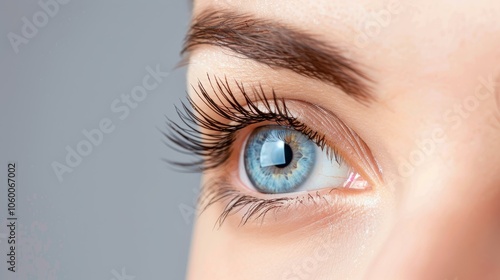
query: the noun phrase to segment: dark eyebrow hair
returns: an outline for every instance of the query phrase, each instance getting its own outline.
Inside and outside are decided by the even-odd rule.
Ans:
[[[369,85],[372,81],[365,73],[358,69],[359,64],[344,56],[339,49],[324,42],[307,33],[270,20],[255,18],[249,15],[222,10],[215,11],[209,10],[200,14],[194,18],[184,44],[182,54],[191,53],[198,45],[211,45],[228,49],[236,53],[264,64],[272,68],[282,68],[291,70],[303,76],[316,79],[333,85],[340,88],[349,95],[361,101],[369,101],[373,99]]]

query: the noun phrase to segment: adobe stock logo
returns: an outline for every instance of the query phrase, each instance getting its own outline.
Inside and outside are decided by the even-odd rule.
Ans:
[[[110,272],[113,274],[114,277],[110,279],[112,280],[133,280],[137,277],[130,275],[128,275],[124,267],[121,269],[121,273],[120,273],[114,269]]]
[[[12,48],[17,55],[19,52],[19,47],[23,44],[27,44],[29,40],[35,37],[38,33],[39,29],[45,27],[48,23],[50,18],[54,18],[58,13],[60,9],[60,5],[64,5],[70,2],[70,0],[40,0],[38,3],[41,9],[37,11],[32,15],[31,20],[26,17],[21,17],[22,24],[20,35],[10,31],[7,35]]]

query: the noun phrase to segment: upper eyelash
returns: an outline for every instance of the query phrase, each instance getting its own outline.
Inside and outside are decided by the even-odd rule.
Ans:
[[[243,84],[236,81],[234,82],[245,103],[240,102],[235,96],[227,78],[222,79],[215,76],[213,80],[207,73],[209,85],[214,94],[213,98],[202,83],[198,82],[197,88],[193,87],[194,92],[208,109],[208,113],[190,97],[187,98],[189,106],[183,102],[182,108],[176,107],[176,111],[185,127],[168,119],[167,125],[171,133],[164,133],[165,137],[175,146],[169,145],[175,150],[200,157],[200,159],[190,162],[168,161],[173,165],[178,166],[188,171],[196,172],[209,170],[221,165],[228,159],[238,131],[249,125],[268,121],[272,121],[279,125],[288,126],[306,135],[318,145],[322,150],[327,147],[327,154],[335,159],[340,165],[342,159],[334,147],[327,146],[325,136],[309,128],[292,116],[283,98],[278,98],[273,89],[269,97],[262,86],[252,86],[250,93]],[[222,122],[212,117],[211,112],[227,121]]]

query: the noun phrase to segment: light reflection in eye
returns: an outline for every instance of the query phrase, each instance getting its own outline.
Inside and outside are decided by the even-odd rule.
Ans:
[[[337,161],[333,158],[340,158],[332,155],[333,150],[325,148],[324,150],[320,149],[315,142],[309,139],[306,135],[291,128],[275,125],[269,125],[256,128],[247,139],[243,154],[242,164],[245,168],[240,167],[240,176],[248,179],[250,185],[259,192],[271,194],[313,190],[329,187],[365,188],[367,183],[342,160]]]
[[[344,188],[359,189],[366,189],[368,186],[368,182],[365,180],[363,180],[360,174],[353,172],[352,171],[348,178],[345,182],[343,186]]]

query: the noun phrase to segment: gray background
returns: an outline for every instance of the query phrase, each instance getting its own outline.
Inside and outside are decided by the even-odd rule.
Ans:
[[[8,38],[9,31],[22,36],[23,16],[31,22],[43,10],[37,1],[2,0],[0,7],[0,235],[0,279],[100,279],[105,280],[184,279],[193,217],[194,198],[199,182],[199,174],[180,174],[171,170],[162,158],[180,157],[165,146],[160,130],[165,128],[165,115],[172,117],[176,115],[173,109],[185,95],[185,69],[173,69],[180,59],[179,52],[190,15],[188,0],[129,1],[118,0],[98,1],[70,1],[59,8],[26,44],[21,44],[16,54]],[[6,263],[7,162],[17,162],[17,273],[8,272]],[[98,128],[103,118],[109,118],[115,127],[73,170],[62,175],[63,181],[59,181],[51,165],[54,161],[65,165],[66,146],[74,148],[86,138],[81,131]],[[142,83],[147,66],[154,68],[172,72],[123,120],[110,107],[113,101]]]

